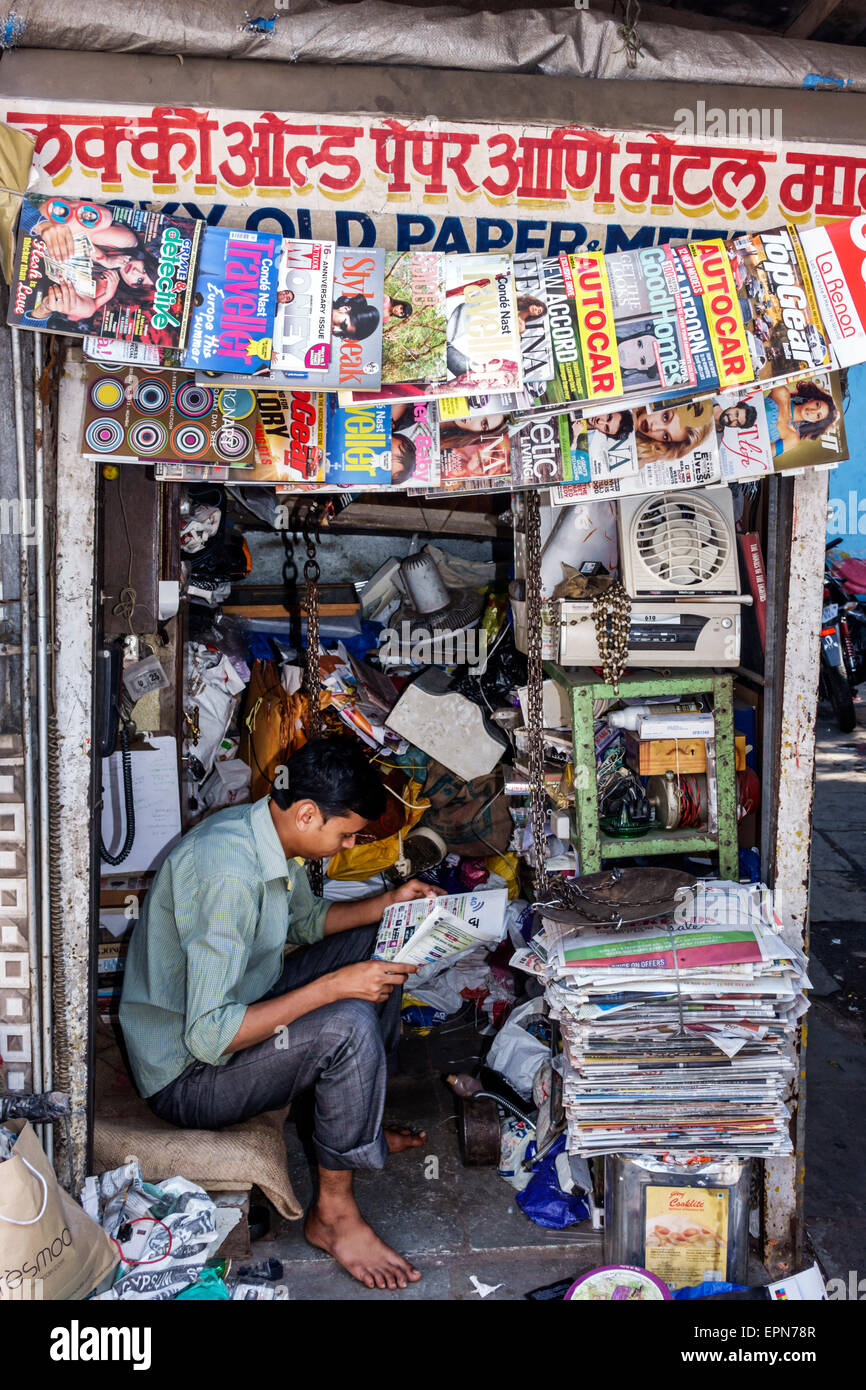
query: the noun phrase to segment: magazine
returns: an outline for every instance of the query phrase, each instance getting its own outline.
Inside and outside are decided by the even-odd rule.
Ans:
[[[586,446],[586,428],[583,422],[564,413],[525,421],[511,431],[509,440],[513,487],[518,488],[537,486],[552,486],[557,484],[590,480],[589,457]]]
[[[433,252],[407,251],[385,254],[381,386],[438,383],[446,378],[446,309],[443,256]]]
[[[450,395],[438,397],[436,402],[439,419],[443,420],[511,414],[511,407],[508,403],[514,398],[508,393],[457,396]]]
[[[829,364],[830,358],[826,332],[819,313],[805,255],[793,227],[781,226],[770,231],[742,235],[725,244],[735,283],[756,379],[764,382],[801,371],[807,372]]]
[[[166,460],[159,460],[153,463],[155,481],[189,483],[215,482],[224,484],[229,482],[245,484],[249,481],[254,481],[255,468],[234,470],[226,465],[216,464],[190,464]]]
[[[641,438],[637,439],[639,468],[634,473],[597,479],[587,484],[562,485],[550,491],[553,505],[564,505],[579,501],[610,499],[624,496],[704,486],[718,481],[722,476],[711,404],[700,402],[707,407],[711,424],[709,432],[685,452],[674,456],[649,456],[641,463]],[[638,409],[634,413],[637,424]]]
[[[331,343],[335,311],[332,307],[335,248],[334,242],[283,239],[279,265],[272,353],[270,364],[272,371],[291,373],[325,372],[330,365]]]
[[[441,479],[436,489],[407,489],[408,495],[422,495],[428,499],[440,498],[446,493],[450,499],[456,496],[476,496],[481,493],[512,493],[513,483],[510,472],[506,475],[486,477]]]
[[[447,256],[445,261],[446,335],[446,377],[449,390],[463,393],[515,391],[523,386],[519,325],[511,256],[486,254]]]
[[[390,405],[390,419],[392,442],[392,484],[400,486],[409,480],[413,487],[436,487],[440,478],[440,454],[438,409],[435,402],[398,402]],[[400,463],[395,473],[395,449],[400,455]]]
[[[714,389],[719,384],[705,322],[680,261],[669,246],[651,246],[607,256],[606,263],[609,279],[624,397],[646,397],[647,393],[663,396],[675,392]],[[696,337],[697,354],[693,352],[689,335],[690,329]],[[688,305],[684,300],[684,285],[688,293]]]
[[[783,472],[797,468],[837,464],[849,457],[844,424],[843,393],[838,373],[809,373],[792,381],[778,383],[763,390],[770,451],[775,472]]]
[[[839,366],[845,367],[866,361],[866,280],[864,276],[864,217],[856,218],[798,232],[811,275],[812,284],[822,317],[829,334],[834,357]]]
[[[585,252],[567,257],[570,275],[565,277],[568,293],[575,298],[587,398],[600,403],[607,397],[620,398],[623,393],[609,285],[604,254]]]
[[[546,287],[540,256],[530,253],[513,257],[513,267],[524,386],[534,382],[546,383],[553,377],[553,354]]]
[[[509,422],[506,415],[492,415],[485,417],[468,417],[464,419],[441,421],[439,431],[440,469],[441,486],[446,487],[465,480],[485,481],[497,480],[496,489],[501,486],[510,487],[512,475],[510,457]]]
[[[377,389],[381,386],[385,251],[377,249],[362,250],[337,246],[334,265],[330,357],[326,371],[312,370],[297,376],[316,391]]]
[[[397,456],[396,480],[401,480],[402,447],[393,445],[390,423],[390,407],[386,405],[340,407],[331,394],[327,399],[327,455],[326,480],[329,486],[346,487],[368,486],[387,487],[392,484],[392,457]]]
[[[92,360],[106,363],[136,367],[169,367],[182,368],[184,351],[171,348],[160,348],[150,344],[138,342],[127,342],[121,340],[89,336],[84,338],[82,346],[85,356]]]
[[[260,433],[257,439],[260,469],[270,463],[274,471],[274,482],[314,482],[323,480],[325,472],[326,419],[323,397],[310,391],[256,390],[256,397],[259,411]]]
[[[58,333],[139,342],[162,348],[182,348],[186,344],[203,223],[136,208],[58,196],[29,195],[22,201],[15,255],[15,271],[7,321],[13,326]]]
[[[325,474],[326,484],[336,487],[349,487],[356,491],[392,486],[402,488],[410,484],[421,489],[437,485],[439,478],[439,432],[436,405],[431,402],[399,402],[392,404],[339,406],[332,395],[328,400],[328,455]]]
[[[185,368],[206,372],[230,372],[246,376],[268,365],[271,356],[277,288],[277,261],[282,243],[279,236],[219,227],[208,227],[203,236],[189,338],[183,364]]]
[[[683,264],[694,292],[701,295],[715,361],[720,389],[725,390],[751,382],[755,376],[731,265],[725,243],[720,239],[709,239],[675,248],[675,253]]]
[[[586,400],[588,393],[583,370],[577,307],[573,292],[573,281],[568,255],[543,258],[542,269],[547,300],[553,359],[553,374],[547,382],[535,381],[526,384],[535,397],[535,404],[527,409],[528,414],[549,412],[552,406],[561,406]]]
[[[702,282],[687,248],[679,249],[666,245],[667,259],[674,269],[682,322],[684,327],[683,347],[687,360],[687,373],[690,388],[698,393],[717,389],[720,383],[716,357],[709,325]],[[714,318],[714,327],[718,324]]]
[[[587,432],[586,446],[589,469],[589,479],[574,478],[574,481],[598,480],[610,477],[621,477],[637,473],[639,466],[633,412],[621,409],[603,414],[584,414],[582,422]]]
[[[86,371],[86,399],[81,453],[93,459],[149,463],[159,460],[230,465],[235,468],[251,467],[255,460],[256,397],[249,389],[218,390],[197,384],[191,374],[168,369],[108,370],[108,364],[89,362]]]
[[[713,400],[713,406],[722,477],[725,481],[732,482],[758,478],[773,472],[773,454],[770,444],[762,388],[756,385],[745,390],[723,392]]]
[[[258,446],[259,433],[257,429],[256,461],[250,468],[236,469],[226,465],[208,464],[190,464],[164,460],[154,462],[154,479],[158,482],[216,482],[246,487],[251,486],[266,486],[272,488],[278,495],[291,488],[289,470],[272,464],[269,453],[262,455]]]

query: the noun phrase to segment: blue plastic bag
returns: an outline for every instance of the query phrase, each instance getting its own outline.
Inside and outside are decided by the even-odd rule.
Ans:
[[[576,1194],[563,1192],[559,1185],[556,1174],[556,1157],[565,1150],[565,1135],[561,1135],[548,1153],[543,1159],[524,1190],[516,1194],[516,1202],[526,1216],[536,1224],[545,1228],[559,1230],[589,1217],[590,1210],[585,1198]]]
[[[685,1287],[673,1292],[673,1300],[687,1300],[708,1298],[716,1294],[738,1291],[748,1287],[721,1281],[708,1281],[699,1285]]]

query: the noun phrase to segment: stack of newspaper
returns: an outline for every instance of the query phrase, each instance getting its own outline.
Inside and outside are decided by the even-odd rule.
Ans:
[[[649,1153],[688,1149],[753,1157],[791,1153],[786,1089],[795,1069],[794,1038],[798,1020],[808,1006],[803,991],[809,988],[804,955],[784,941],[768,889],[710,880],[680,902],[672,921],[651,920],[619,929],[566,927],[547,919],[517,965],[543,976],[552,1015],[560,1020],[564,1044],[564,1100],[568,1116],[568,1150],[584,1156],[624,1151]]]

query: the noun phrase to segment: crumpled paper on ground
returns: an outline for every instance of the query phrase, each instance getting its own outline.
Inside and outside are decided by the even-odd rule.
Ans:
[[[197,1280],[206,1261],[223,1240],[225,1232],[218,1228],[216,1205],[203,1189],[179,1176],[154,1185],[142,1181],[138,1162],[132,1159],[123,1166],[86,1180],[82,1202],[85,1210],[116,1241],[122,1257],[111,1286],[95,1296],[100,1300],[170,1300]]]

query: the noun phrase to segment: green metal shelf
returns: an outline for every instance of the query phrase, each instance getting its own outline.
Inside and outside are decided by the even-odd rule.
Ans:
[[[739,879],[737,820],[737,795],[733,719],[733,679],[730,673],[721,675],[705,669],[684,669],[671,674],[633,672],[624,676],[619,685],[619,697],[706,694],[711,695],[715,717],[715,740],[718,816],[718,834],[710,835],[704,830],[682,830],[622,838],[610,836],[600,828],[598,810],[593,708],[594,700],[617,698],[612,686],[587,668],[564,668],[553,662],[544,662],[546,674],[565,690],[571,699],[574,754],[574,781],[575,803],[571,840],[577,850],[582,874],[600,871],[604,860],[675,853],[718,853],[720,878]]]
[[[618,858],[636,856],[690,852],[715,852],[718,848],[718,838],[703,831],[676,830],[643,836],[615,839],[602,830],[599,835],[602,858]],[[576,846],[576,837],[572,837]]]

